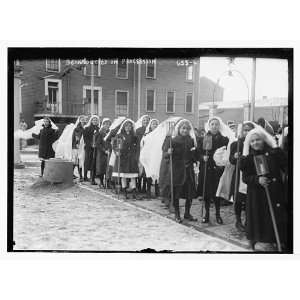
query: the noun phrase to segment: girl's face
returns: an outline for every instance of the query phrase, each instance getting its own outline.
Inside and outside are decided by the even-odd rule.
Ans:
[[[253,129],[253,127],[249,126],[251,125],[245,124],[243,127],[243,132],[242,130],[243,137],[247,137],[245,136],[247,135],[249,131]]]
[[[218,133],[218,132],[220,128],[220,124],[219,120],[215,119],[212,119],[209,124],[209,128],[212,134],[214,134]]]
[[[252,149],[257,150],[262,150],[264,146],[264,142],[262,138],[257,134],[253,134],[250,140],[250,145]]]
[[[132,129],[132,124],[129,122],[128,122],[124,125],[124,129],[127,133],[131,131]]]
[[[46,118],[45,117],[44,122],[45,127],[49,127],[50,125],[50,120]]]
[[[153,122],[152,120],[150,127],[151,131],[152,131],[157,128],[158,124],[158,123],[155,119]]]
[[[111,124],[111,122],[107,120],[107,122],[106,120],[103,124],[104,129],[107,129],[105,130],[109,129],[109,128]]]
[[[190,130],[190,126],[187,124],[183,124],[179,129],[179,133],[180,135],[185,136],[189,135]]]
[[[144,117],[142,121],[142,126],[145,127],[148,125],[150,120],[149,117]]]
[[[93,118],[91,121],[92,125],[96,126],[97,124],[98,126],[98,119],[97,118]]]
[[[80,119],[80,122],[83,127],[86,123],[86,119],[83,115]]]

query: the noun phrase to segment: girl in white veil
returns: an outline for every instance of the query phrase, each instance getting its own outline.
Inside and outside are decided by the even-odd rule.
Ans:
[[[253,250],[256,242],[271,243],[276,243],[273,225],[267,199],[265,188],[267,188],[270,196],[271,204],[273,208],[281,243],[287,245],[288,230],[287,226],[288,214],[287,216],[288,199],[282,178],[282,171],[284,174],[287,170],[287,158],[285,154],[276,144],[275,138],[262,128],[255,128],[248,133],[245,139],[243,151],[243,156],[241,160],[242,179],[247,185],[246,217],[247,221],[246,226],[246,235]],[[264,167],[269,170],[266,174],[258,175],[256,169],[254,160],[258,157],[256,156],[264,157]]]
[[[215,153],[218,149],[222,148],[225,156],[226,154],[226,148],[229,142],[235,138],[232,130],[218,117],[214,116],[205,124],[206,136],[199,139],[198,150],[200,164],[199,171],[198,196],[205,198],[203,200],[205,205],[205,215],[201,222],[205,223],[209,223],[210,219],[209,212],[210,214],[210,202],[212,198],[215,204],[216,216],[216,222],[223,225],[223,221],[220,215],[220,206],[221,198],[216,194],[220,179],[224,170],[224,166],[217,164],[214,158]],[[207,139],[211,139],[211,146],[209,150],[205,149],[203,143]]]

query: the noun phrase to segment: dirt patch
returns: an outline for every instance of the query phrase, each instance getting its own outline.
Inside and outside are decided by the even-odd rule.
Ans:
[[[74,184],[72,183],[52,183],[41,178],[38,179],[38,180],[28,187],[28,191],[31,192],[44,194],[45,193],[55,193],[63,191],[68,189],[74,186]]]

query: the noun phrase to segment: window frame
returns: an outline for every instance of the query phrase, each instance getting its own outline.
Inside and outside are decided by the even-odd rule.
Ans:
[[[58,113],[62,114],[62,81],[61,79],[57,79],[47,78],[45,80],[44,78],[45,85],[44,87],[45,91],[45,97],[49,97],[48,88],[48,83],[50,82],[54,82],[58,83],[58,93],[57,97]]]
[[[49,70],[48,67],[48,60],[51,60],[46,58],[46,72],[56,73],[60,73],[61,69],[61,63],[60,59],[56,59],[58,60],[58,71],[53,70]]]
[[[116,74],[115,74],[117,79],[126,79],[124,80],[128,79],[128,67],[129,69],[128,65],[128,63],[126,60],[126,77],[122,77],[118,76],[119,61],[119,59],[117,59],[116,64]]]
[[[184,109],[186,114],[193,114],[194,112],[194,93],[192,92],[185,92],[185,98]],[[191,112],[187,112],[186,110],[187,98],[188,94],[191,94],[192,95],[192,99],[191,108],[192,108]]]
[[[94,90],[98,90],[98,109],[97,114],[101,116],[102,116],[102,87],[100,86],[94,86]],[[91,90],[91,86],[89,85],[83,85],[82,89],[83,91],[82,105],[83,103],[84,105],[84,100],[86,97],[86,92],[87,90]]]
[[[177,111],[175,110],[176,104],[175,106],[176,100],[176,91],[174,90],[167,90],[166,97],[166,113],[169,114],[173,114]],[[173,105],[173,111],[171,112],[167,111],[168,105],[168,94],[169,92],[173,92],[174,94],[173,100],[174,98]]]
[[[126,92],[127,94],[127,112],[126,117],[130,116],[129,115],[129,90],[124,90],[119,89],[115,90],[115,116],[121,116],[117,114],[117,93],[120,92]]]
[[[152,88],[146,88],[145,99],[145,111],[148,112],[156,112],[156,89]],[[147,100],[148,102],[147,92],[150,90],[154,92],[153,95],[153,110],[148,110]]]
[[[194,82],[194,65],[192,64],[188,64],[190,65],[186,66],[186,81],[189,82]],[[190,66],[192,69],[192,79],[189,79],[188,76],[188,72],[189,74],[188,69]]]
[[[156,61],[155,59],[153,66],[154,64],[154,76],[152,77],[148,76],[147,73],[148,64],[150,63],[146,62],[145,71],[145,78],[148,79],[157,79],[156,74]]]

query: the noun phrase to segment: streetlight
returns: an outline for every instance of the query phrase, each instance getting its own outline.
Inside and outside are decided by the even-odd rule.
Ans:
[[[230,77],[234,77],[234,74],[236,74],[240,76],[244,82],[247,88],[247,103],[248,107],[247,120],[250,120],[250,113],[249,109],[250,101],[250,93],[249,86],[247,80],[243,74],[243,73],[236,69],[232,69],[232,65],[234,64],[234,58],[229,58],[229,70],[226,71],[220,74],[215,85],[214,86],[212,98],[213,108],[215,104],[215,97],[216,87],[219,86],[220,81],[223,77],[227,76]]]

